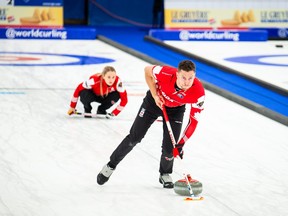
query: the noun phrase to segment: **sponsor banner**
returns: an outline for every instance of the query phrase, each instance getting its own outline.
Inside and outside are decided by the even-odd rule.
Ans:
[[[178,29],[183,28],[187,29],[196,28],[234,28],[267,27],[272,27],[283,28],[287,27],[288,23],[288,8],[282,9],[240,9],[197,9],[188,7],[187,9],[165,8],[165,29]]]
[[[206,30],[202,31],[190,30],[192,31],[184,30],[150,30],[149,33],[150,36],[156,38],[160,40],[171,40],[194,41],[236,41],[234,42],[241,41],[267,41],[268,39],[268,35],[267,31],[256,30],[250,31],[242,31],[244,30],[238,31],[218,31]]]
[[[96,39],[96,29],[94,28],[67,28],[59,29],[51,28],[53,29],[29,28],[0,28],[0,38],[3,39],[58,39],[62,40],[71,39],[81,39],[81,40],[85,39],[92,40]]]
[[[42,7],[38,6],[40,7],[0,7],[0,27],[10,26],[25,27],[34,27],[36,26],[41,28],[42,27],[62,27],[63,25],[63,7]]]
[[[266,30],[268,33],[268,38],[271,39],[288,39],[288,28],[250,28],[250,30]]]
[[[14,5],[17,6],[63,6],[63,1],[61,0],[12,0],[14,1]]]

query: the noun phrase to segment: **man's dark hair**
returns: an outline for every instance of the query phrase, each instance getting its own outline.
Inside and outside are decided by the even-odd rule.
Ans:
[[[188,60],[185,60],[181,61],[178,65],[178,71],[182,70],[187,71],[192,71],[190,70],[196,71],[196,67],[194,63],[192,61]]]

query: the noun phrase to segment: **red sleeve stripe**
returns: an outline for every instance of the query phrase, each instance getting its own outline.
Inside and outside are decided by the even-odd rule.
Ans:
[[[76,103],[77,103],[78,99],[78,97],[72,97],[71,102]]]

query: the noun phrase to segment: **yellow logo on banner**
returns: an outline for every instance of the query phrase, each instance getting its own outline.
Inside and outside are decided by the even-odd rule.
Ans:
[[[204,28],[235,27],[239,28],[258,27],[287,27],[288,21],[288,10],[273,9],[267,10],[257,10],[249,9],[245,10],[231,9],[220,10],[216,9],[212,10],[202,9],[191,9],[165,9],[165,28],[177,29],[182,28]]]
[[[3,26],[16,26],[27,27],[31,26],[36,27],[63,27],[63,7],[43,7],[40,6],[36,7],[6,7],[0,8],[0,25]]]

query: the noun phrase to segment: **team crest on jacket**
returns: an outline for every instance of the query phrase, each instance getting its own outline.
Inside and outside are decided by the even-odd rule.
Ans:
[[[185,98],[184,97],[184,95],[180,93],[178,93],[177,96],[181,99]]]
[[[145,112],[145,108],[142,108],[139,114],[139,117],[143,118],[141,117],[143,117]]]

